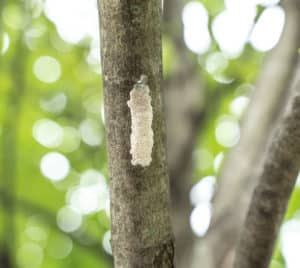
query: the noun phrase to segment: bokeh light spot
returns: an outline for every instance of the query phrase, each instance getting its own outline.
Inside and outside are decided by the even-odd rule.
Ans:
[[[284,27],[285,19],[285,14],[282,8],[278,6],[274,7],[271,7],[264,10],[254,28],[250,37],[250,41],[253,47],[258,50],[263,51],[267,51],[273,48],[278,42],[282,33]]]
[[[189,197],[190,197],[190,201],[193,206],[197,206],[199,204],[203,202],[210,202],[213,196],[215,188],[216,180],[217,179],[213,176],[208,176],[203,178],[200,181],[192,187]]]
[[[61,74],[61,66],[57,59],[54,58],[49,56],[40,56],[35,62],[33,67],[33,71],[37,79],[45,83],[53,83],[57,81],[60,78]]]
[[[112,251],[111,242],[110,243],[111,239],[111,231],[107,231],[103,236],[102,243],[103,248],[108,254],[112,255]]]
[[[214,159],[213,165],[215,173],[216,171],[217,173],[220,169],[224,160],[224,154],[222,151],[221,153],[217,154],[215,158]]]
[[[300,266],[299,252],[300,236],[300,221],[299,216],[293,219],[286,222],[285,222],[281,228],[280,234],[281,248],[282,254],[285,260],[287,268],[299,268]]]
[[[42,174],[49,179],[53,181],[59,181],[64,179],[68,174],[70,170],[70,164],[68,159],[63,155],[57,152],[50,152],[43,156],[41,160],[40,167]]]
[[[215,130],[215,134],[217,142],[221,145],[225,147],[231,147],[235,145],[239,141],[240,135],[240,130],[238,122],[235,120],[225,116],[218,124]]]
[[[208,230],[211,218],[211,204],[209,203],[201,203],[195,207],[192,212],[190,218],[190,224],[193,231],[196,235],[200,237],[204,236],[207,231]]]
[[[48,148],[54,148],[58,147],[61,143],[63,138],[63,129],[60,125],[53,121],[48,119],[41,119],[37,121],[36,121],[33,127],[33,137],[42,145]]]
[[[36,242],[45,242],[47,239],[47,235],[46,231],[42,228],[38,226],[30,225],[26,228],[25,233],[27,236],[27,237]]]
[[[44,8],[46,16],[54,23],[61,38],[65,41],[70,43],[75,44],[79,42],[83,39],[87,37],[92,37],[96,39],[98,34],[98,25],[97,2],[94,0],[85,1],[77,0],[46,0],[45,3]]]
[[[192,51],[196,53],[201,54],[205,53],[209,49],[211,42],[211,38],[208,29],[208,13],[205,7],[200,2],[192,1],[185,5],[183,10],[182,17],[184,28],[184,40],[187,47]]]
[[[2,15],[4,23],[11,28],[17,30],[19,30],[23,28],[25,24],[24,19],[25,21],[25,17],[24,14],[21,9],[21,5],[13,4],[9,4],[4,7]]]
[[[65,232],[73,232],[79,229],[81,225],[82,221],[82,216],[75,210],[70,207],[64,207],[60,209],[57,214],[57,223],[60,229],[64,231]]]
[[[37,244],[38,243],[29,242],[28,243],[22,244],[20,248],[18,249],[17,254],[17,262],[20,268],[39,268],[43,261],[44,255],[42,247]]]
[[[99,122],[95,121],[97,120],[89,119],[85,119],[85,120],[81,122],[80,127],[79,127],[82,139],[85,144],[92,146],[97,146],[101,145],[103,137],[102,138],[102,133]]]
[[[219,52],[214,52],[209,55],[206,60],[206,64],[205,66],[207,71],[212,74],[218,74],[222,72],[227,68],[228,64],[228,59],[225,57],[224,57],[223,53]]]
[[[7,34],[6,32],[2,34],[2,41],[1,50],[0,54],[3,55],[8,51],[10,44],[10,38],[8,34],[8,32]]]
[[[72,127],[64,127],[63,130],[64,131],[62,143],[61,142],[60,149],[63,151],[68,153],[77,150],[80,146],[81,141],[81,137],[79,132],[76,128]]]
[[[71,252],[73,248],[73,243],[71,239],[68,236],[60,234],[53,234],[49,239],[47,250],[48,255],[55,259],[63,259],[67,257]]]
[[[67,194],[67,200],[70,206],[75,210],[82,214],[89,214],[94,213],[101,210],[106,209],[107,203],[109,196],[108,187],[102,174],[95,170],[91,169],[84,172],[81,176],[80,181],[80,185],[75,187],[71,188]]]
[[[244,96],[240,96],[236,98],[231,102],[230,109],[232,113],[233,114],[239,118],[241,117],[243,113],[246,109],[249,103],[249,98]]]
[[[212,30],[215,38],[221,49],[226,56],[230,58],[235,58],[239,56],[243,52],[244,46],[248,40],[248,37],[252,27],[256,13],[256,7],[246,4],[244,0],[242,4],[236,5],[232,8],[226,9],[218,15],[215,18],[212,24]]]
[[[42,109],[48,112],[55,113],[53,114],[58,114],[62,112],[65,108],[67,103],[67,96],[63,93],[59,93],[47,99],[45,99],[41,100],[40,105]]]

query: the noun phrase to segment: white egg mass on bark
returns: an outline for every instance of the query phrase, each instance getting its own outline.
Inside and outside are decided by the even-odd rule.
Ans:
[[[151,104],[151,99],[149,86],[147,84],[147,76],[142,75],[140,80],[135,84],[133,88],[130,92],[130,99],[127,103],[130,109],[131,117],[131,128],[130,145],[131,143],[130,154],[133,156],[131,161],[132,165],[140,165],[144,167],[149,166],[152,160],[151,153],[152,155],[153,139],[153,132],[152,128],[153,112]]]

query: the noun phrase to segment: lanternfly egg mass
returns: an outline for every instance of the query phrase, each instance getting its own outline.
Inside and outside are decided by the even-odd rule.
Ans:
[[[133,88],[130,92],[130,99],[127,103],[130,109],[131,115],[131,128],[130,145],[131,143],[130,154],[133,156],[131,161],[132,165],[140,165],[144,167],[149,166],[152,160],[151,156],[153,144],[153,132],[152,128],[153,112],[151,104],[151,99],[149,86],[147,84],[147,76],[142,75],[139,81],[135,84]]]

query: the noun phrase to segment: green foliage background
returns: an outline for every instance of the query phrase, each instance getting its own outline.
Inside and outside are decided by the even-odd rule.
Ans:
[[[84,220],[80,229],[73,233],[65,233],[60,230],[56,222],[56,215],[60,208],[66,205],[66,195],[69,189],[78,183],[82,172],[88,169],[98,170],[108,179],[105,139],[97,146],[90,146],[81,140],[79,148],[67,153],[65,147],[72,138],[66,137],[64,142],[54,149],[50,149],[38,143],[33,136],[33,127],[37,120],[46,118],[55,121],[63,127],[71,127],[78,129],[81,122],[86,119],[94,120],[100,133],[104,138],[105,127],[100,113],[103,103],[100,65],[89,64],[86,60],[91,40],[86,39],[75,45],[69,44],[62,40],[52,22],[48,20],[41,9],[42,1],[32,0],[0,0],[0,49],[4,46],[6,34],[11,39],[6,52],[0,54],[0,181],[0,254],[7,243],[7,233],[13,227],[8,225],[7,217],[12,217],[13,221],[15,258],[19,268],[40,268],[112,267],[111,257],[103,250],[102,243],[103,236],[109,229],[110,222],[109,216],[104,210],[84,216]],[[219,153],[226,153],[227,149],[216,141],[215,130],[221,117],[227,115],[240,121],[240,116],[234,115],[230,108],[234,99],[250,94],[261,66],[263,55],[247,44],[242,55],[236,59],[228,61],[228,65],[212,74],[207,72],[205,66],[207,60],[213,53],[221,51],[214,40],[211,47],[204,55],[198,56],[191,53],[191,57],[197,58],[200,73],[205,86],[207,111],[204,124],[198,134],[196,151],[200,149],[210,153],[206,165],[201,167],[201,157],[195,157],[195,169],[193,173],[194,183],[206,176],[217,175],[219,169],[214,168],[213,161]],[[71,172],[63,181],[55,183],[44,177],[40,170],[40,161],[45,154],[52,151],[60,152],[67,157],[71,165]],[[45,55],[53,57],[59,61],[61,68],[61,77],[53,83],[42,82],[34,75],[33,66],[38,58]],[[164,77],[172,77],[175,66],[181,65],[176,56],[176,50],[166,32],[163,37]],[[52,99],[62,92],[67,100],[66,108],[59,112],[49,112],[42,108],[41,103]],[[300,189],[296,188],[285,219],[289,220],[297,215],[300,205]],[[211,21],[224,7],[223,1],[216,0],[202,2],[208,10]],[[274,256],[273,268],[285,267],[279,244]],[[62,258],[56,256],[72,243],[72,251]],[[221,76],[231,82],[221,83],[216,80],[216,75]],[[28,36],[28,31],[36,31],[40,34]],[[43,232],[39,235],[30,235],[33,230]],[[6,205],[8,201],[11,205],[8,212]]]

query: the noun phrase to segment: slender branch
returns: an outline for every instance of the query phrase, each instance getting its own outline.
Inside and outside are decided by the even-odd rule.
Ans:
[[[101,51],[103,75],[105,108],[107,135],[109,167],[111,179],[110,183],[112,227],[112,243],[115,267],[173,267],[173,258],[174,252],[169,211],[169,183],[167,173],[165,140],[164,133],[164,115],[162,110],[161,91],[162,74],[161,63],[161,1],[153,0],[146,1],[142,0],[128,0],[124,1],[99,1],[101,36]],[[147,75],[149,88],[152,101],[153,117],[152,125],[154,142],[151,164],[147,167],[135,166],[131,163],[130,146],[131,117],[127,103],[132,88],[142,74]]]
[[[293,98],[291,106],[283,120],[282,124],[278,128],[265,161],[263,170],[259,178],[259,182],[255,189],[237,250],[236,259],[234,268],[268,268],[277,235],[282,220],[290,197],[297,178],[300,166],[300,71],[299,71],[295,87],[296,93]]]

